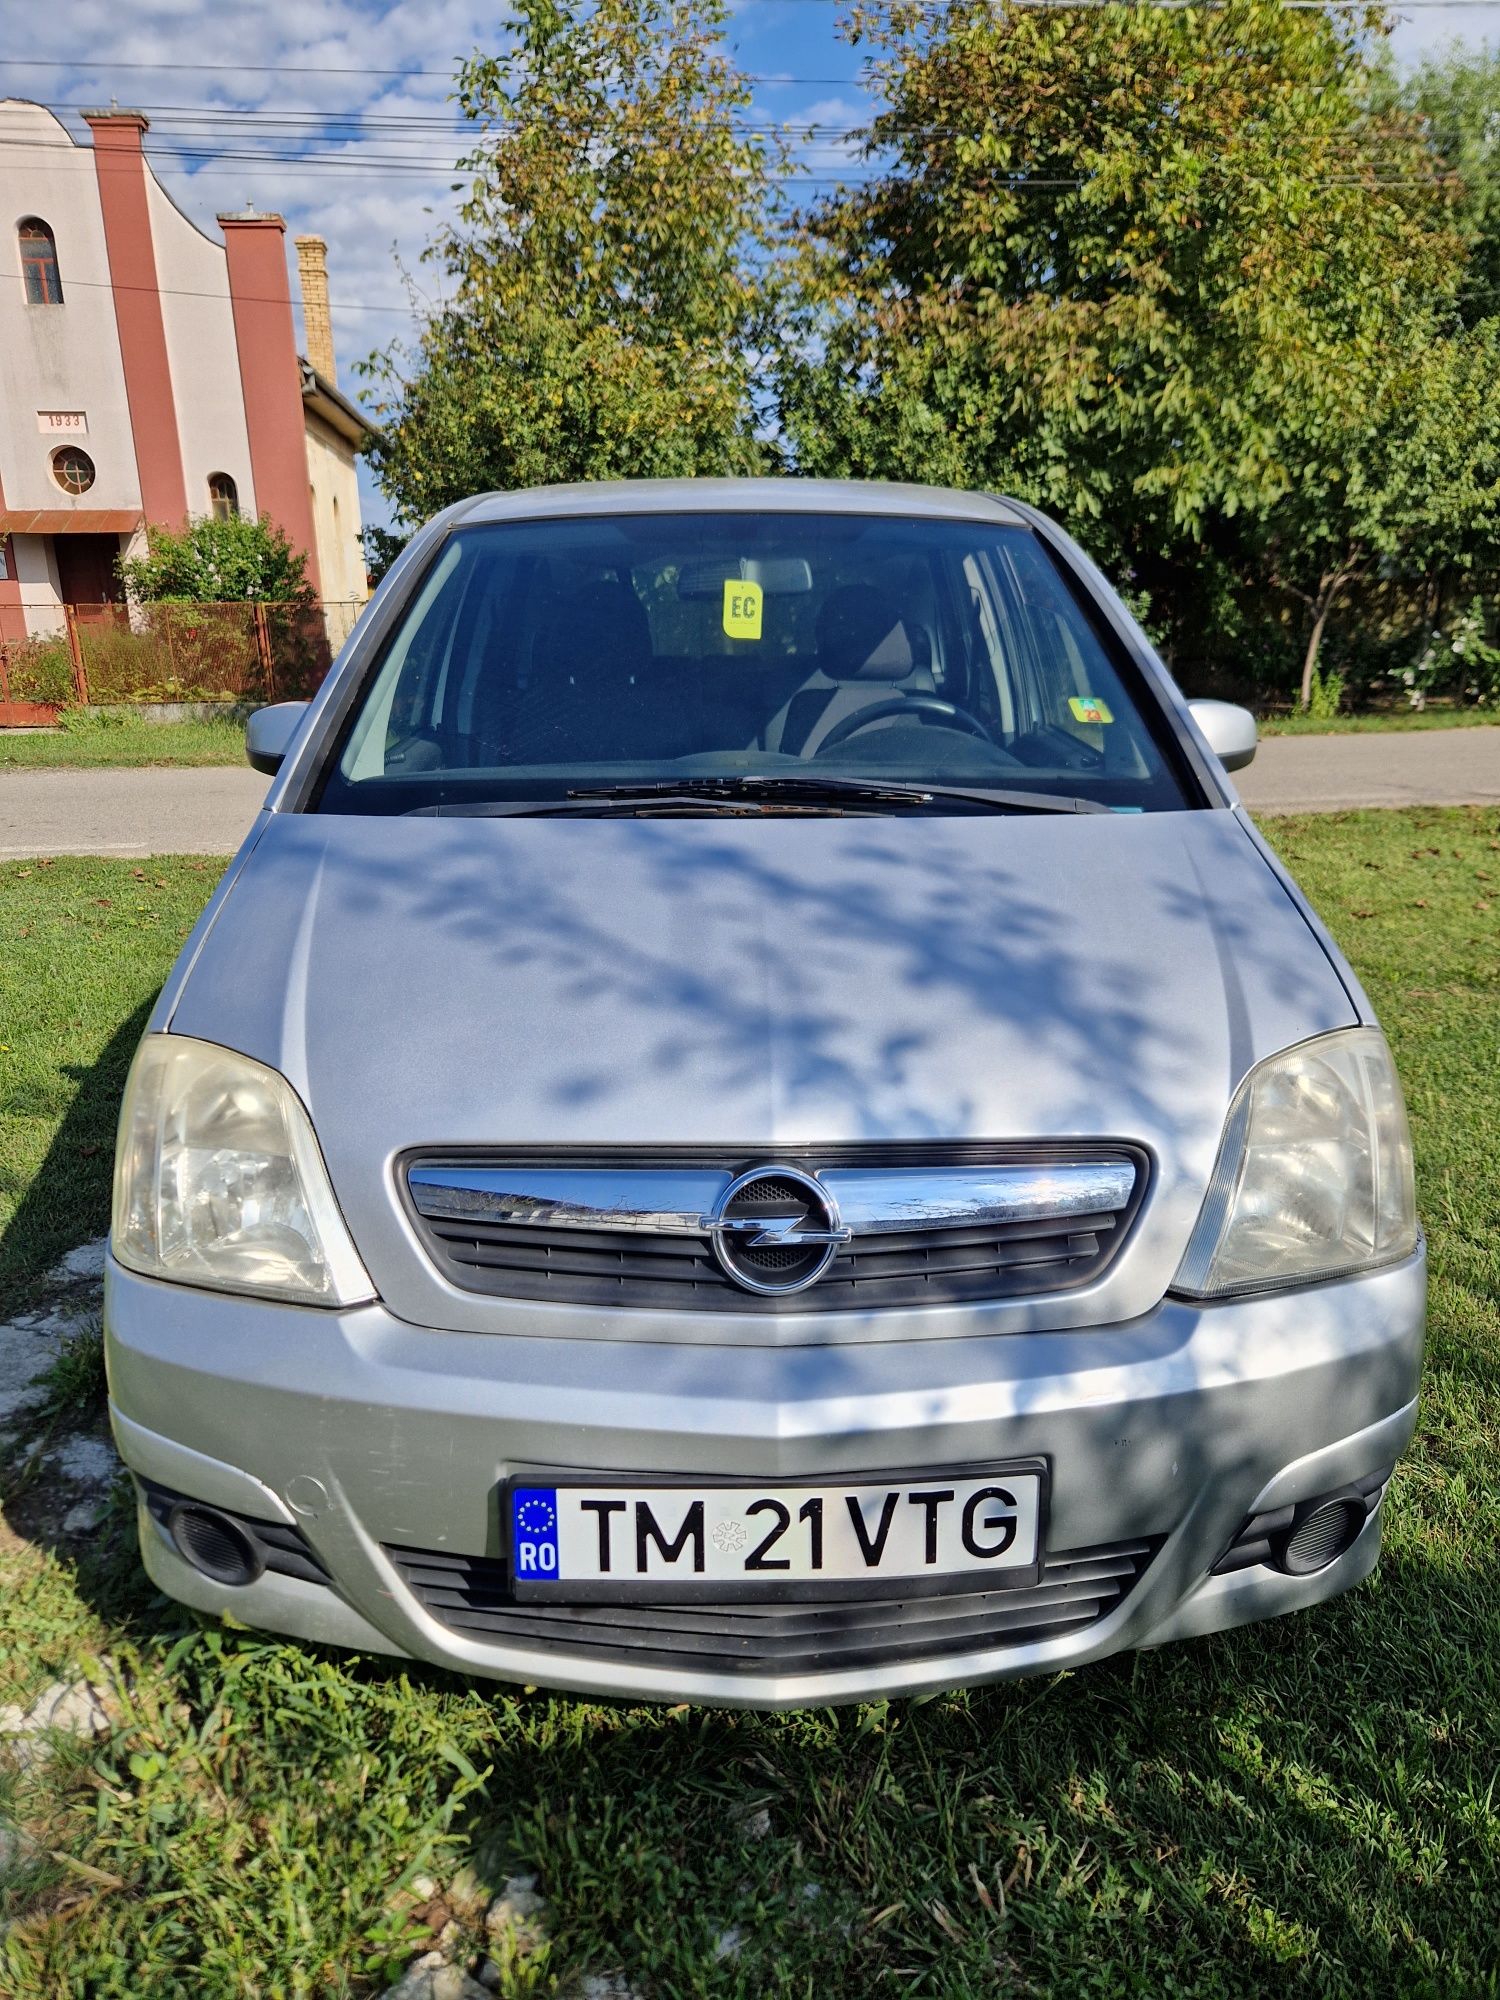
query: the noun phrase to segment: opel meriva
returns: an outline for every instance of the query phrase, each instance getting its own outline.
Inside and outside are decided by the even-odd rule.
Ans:
[[[251,718],[250,760],[276,780],[154,1008],[123,1105],[106,1309],[113,1427],[137,1483],[145,1565],[171,1596],[261,1627],[478,1674],[609,1694],[772,1706],[886,1696],[1056,1669],[1317,1604],[1375,1565],[1387,1480],[1415,1422],[1425,1277],[1402,1095],[1366,996],[1225,779],[1255,748],[1251,718],[1221,704],[1186,704],[1110,585],[1065,535],[1026,505],[902,486],[762,481],[599,485],[481,498],[449,510],[411,541],[315,701]]]

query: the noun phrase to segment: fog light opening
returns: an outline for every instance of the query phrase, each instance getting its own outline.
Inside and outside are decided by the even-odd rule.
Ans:
[[[1286,1575],[1309,1576],[1329,1566],[1350,1549],[1366,1523],[1367,1511],[1364,1497],[1352,1491],[1308,1501],[1296,1509],[1290,1526],[1272,1542],[1275,1563]]]
[[[183,1558],[200,1573],[219,1584],[239,1587],[253,1582],[263,1573],[264,1565],[259,1549],[250,1534],[236,1521],[218,1510],[193,1502],[183,1502],[172,1508],[167,1525],[172,1541]]]

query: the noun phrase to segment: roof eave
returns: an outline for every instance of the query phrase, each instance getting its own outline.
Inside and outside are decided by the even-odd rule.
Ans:
[[[369,442],[380,438],[381,432],[336,387],[303,357],[299,357],[304,406],[310,409],[351,444],[356,451],[364,449]]]

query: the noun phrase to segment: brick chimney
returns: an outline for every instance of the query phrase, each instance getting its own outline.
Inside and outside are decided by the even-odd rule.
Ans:
[[[300,235],[294,239],[298,258],[298,272],[303,309],[306,355],[315,370],[331,384],[336,384],[336,366],[331,325],[326,257],[327,241],[316,235]]]

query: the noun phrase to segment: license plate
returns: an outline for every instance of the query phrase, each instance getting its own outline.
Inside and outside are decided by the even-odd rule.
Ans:
[[[849,1596],[904,1591],[1020,1586],[1039,1580],[1046,1466],[1035,1460],[985,1471],[844,1485],[809,1486],[576,1484],[514,1479],[507,1489],[512,1584],[516,1597],[567,1600]]]

